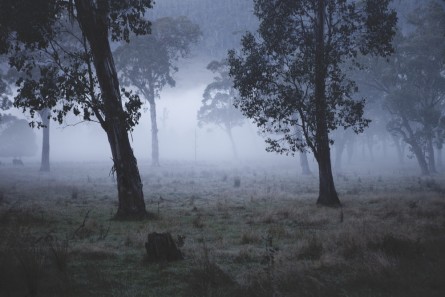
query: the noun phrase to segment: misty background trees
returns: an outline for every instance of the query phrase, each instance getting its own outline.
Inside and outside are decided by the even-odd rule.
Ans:
[[[444,296],[445,250],[445,173],[442,162],[445,130],[445,1],[393,0],[156,0],[39,0],[0,0],[0,239],[0,296],[369,296]],[[175,253],[182,262],[167,263]]]
[[[444,70],[445,60],[445,41],[443,37],[445,33],[445,12],[442,5],[433,1],[425,4],[417,9],[415,13],[409,13],[405,21],[409,28],[405,33],[400,26],[398,36],[394,39],[395,53],[387,60],[372,59],[368,61],[369,65],[363,84],[378,91],[379,102],[386,113],[385,118],[387,131],[395,138],[399,138],[408,145],[410,151],[417,161],[422,174],[426,175],[437,172],[437,166],[442,166],[440,159],[442,155],[444,119],[445,81]],[[436,153],[439,159],[436,161]]]
[[[238,157],[236,145],[232,132],[233,128],[243,125],[245,119],[238,109],[236,109],[234,104],[236,100],[237,94],[236,90],[233,87],[233,82],[229,75],[229,67],[226,60],[220,61],[211,61],[206,68],[216,75],[213,80],[205,89],[203,94],[202,105],[198,111],[197,117],[199,126],[214,124],[224,131],[225,131],[230,141],[234,158]]]
[[[198,26],[184,17],[171,18],[165,17],[153,21],[150,35],[135,37],[130,44],[124,44],[115,50],[114,54],[117,68],[120,73],[120,77],[121,83],[125,86],[132,86],[136,88],[147,101],[150,106],[151,129],[152,143],[152,166],[160,166],[159,157],[158,126],[157,123],[157,115],[155,99],[160,97],[160,93],[166,85],[174,88],[175,84],[174,73],[178,71],[177,63],[180,58],[184,58],[190,54],[191,46],[197,43],[201,33]]]
[[[134,157],[138,141],[151,145],[151,164],[159,167],[163,149],[172,158],[187,150],[201,150],[208,149],[208,155],[219,156],[211,147],[220,148],[241,160],[263,150],[261,137],[265,139],[269,151],[292,155],[298,152],[303,173],[310,173],[309,167],[316,160],[320,182],[320,204],[339,205],[334,184],[334,176],[361,162],[394,161],[394,166],[408,166],[414,157],[423,175],[434,174],[442,170],[444,127],[444,18],[443,1],[309,1],[222,1],[198,0],[184,1],[164,0],[151,7],[151,1],[103,1],[107,23],[100,37],[88,30],[91,26],[78,10],[90,1],[1,1],[1,31],[0,108],[8,109],[14,101],[14,116],[23,111],[31,124],[42,128],[41,171],[50,170],[49,132],[58,126],[50,125],[49,118],[68,127],[84,122],[97,123],[104,131],[105,139],[110,145],[120,196],[137,197],[138,205],[121,207],[142,213],[142,192]],[[219,136],[218,128],[203,135],[196,135],[196,126],[220,125],[229,137]],[[150,118],[151,140],[147,129],[136,125],[146,117]],[[207,139],[218,139],[223,145],[204,146]],[[162,116],[163,128],[159,134],[159,106],[166,112]],[[398,13],[397,33],[393,40],[395,17],[390,8]],[[231,73],[225,64],[230,48]],[[141,111],[146,101],[151,111],[146,114]],[[323,27],[317,21],[322,13],[325,21]],[[252,123],[252,118],[259,127],[259,132]]]

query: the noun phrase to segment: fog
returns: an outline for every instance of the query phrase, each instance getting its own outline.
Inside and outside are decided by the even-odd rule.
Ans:
[[[228,136],[220,127],[213,125],[198,126],[197,113],[202,103],[202,96],[205,88],[212,80],[214,75],[205,68],[209,60],[195,55],[179,63],[179,70],[175,75],[176,87],[166,87],[156,99],[160,155],[161,163],[175,161],[223,163],[235,166],[241,164],[272,164],[276,162],[285,166],[295,167],[300,172],[299,155],[289,156],[266,152],[265,138],[258,133],[258,128],[247,120],[242,127],[234,127],[233,133],[238,152],[238,159],[234,158]],[[98,123],[84,121],[69,114],[62,124],[52,121],[50,128],[50,148],[51,162],[106,162],[112,165],[110,147],[105,133]],[[415,172],[417,163],[405,147],[404,162],[400,164],[394,146],[387,132],[383,131],[381,137],[374,135],[369,139],[367,135],[354,135],[353,151],[345,150],[342,155],[341,171],[335,161],[336,145],[332,145],[331,156],[335,173],[351,171],[377,174],[386,173],[401,173],[407,168]],[[130,140],[136,157],[140,166],[150,166],[151,146],[151,130],[149,105],[145,102],[142,108],[140,122],[130,134]],[[38,149],[33,157],[23,157],[24,162],[39,163],[42,141],[42,129],[33,128],[36,135]],[[17,109],[12,109],[7,112],[21,118],[32,120],[27,113],[23,114]],[[317,164],[312,154],[308,153],[311,171],[317,173]],[[11,162],[10,158],[0,158],[6,164]],[[370,152],[369,140],[373,147]],[[371,121],[370,128],[375,126]]]
[[[298,155],[288,156],[266,152],[265,135],[258,135],[258,128],[247,118],[242,126],[233,128],[233,136],[238,152],[238,159],[234,158],[230,142],[226,133],[216,125],[208,125],[198,126],[197,113],[202,104],[204,90],[213,80],[215,74],[205,68],[209,62],[227,57],[227,51],[232,48],[239,49],[241,36],[247,31],[255,31],[259,21],[252,15],[253,5],[251,1],[232,1],[213,5],[209,1],[199,0],[186,4],[173,1],[159,1],[147,15],[153,21],[166,16],[176,17],[182,14],[200,26],[202,34],[198,43],[191,46],[190,52],[184,58],[180,57],[175,63],[179,70],[172,75],[177,84],[173,87],[165,86],[156,99],[160,159],[161,163],[174,160],[198,162],[228,162],[235,165],[244,162],[255,162],[259,164],[267,162],[280,162],[300,168]],[[402,143],[402,158],[385,126],[392,116],[382,111],[383,102],[374,103],[372,97],[365,109],[365,115],[372,122],[362,135],[353,135],[339,157],[339,135],[343,133],[341,129],[334,133],[334,144],[331,148],[331,155],[334,171],[338,172],[354,170],[367,171],[372,170],[391,171],[395,172],[407,167],[415,169],[416,161],[408,145]],[[50,141],[50,154],[51,162],[111,162],[111,151],[106,135],[98,123],[81,121],[70,113],[60,126],[57,122],[51,122]],[[130,141],[139,164],[149,166],[151,155],[151,129],[149,105],[142,97],[143,104],[139,123],[130,134]],[[404,34],[408,34],[416,28],[408,20],[410,13],[419,2],[409,1],[403,5],[395,0],[392,5],[399,11],[399,27]],[[39,162],[42,143],[42,129],[34,129],[37,139],[38,149],[33,157],[22,157],[25,162]],[[32,121],[28,113],[13,108],[4,112]],[[317,172],[317,165],[312,154],[308,151],[308,158],[312,172]],[[366,98],[375,96],[367,87],[359,94]],[[443,151],[436,150],[437,159],[442,159]],[[112,43],[113,50],[118,47],[119,43]],[[2,157],[4,163],[10,163],[8,158]],[[4,62],[1,71],[6,71]],[[14,98],[15,92],[9,98]]]
[[[445,296],[445,162],[445,1],[439,0],[240,0],[70,1],[0,0],[0,296],[152,296],[163,297],[218,296],[223,297],[246,296],[373,296],[392,297]]]
[[[172,88],[167,87],[156,101],[157,105],[158,117],[160,156],[162,160],[207,161],[231,161],[233,157],[228,137],[219,127],[212,125],[198,127],[197,120],[197,112],[201,106],[202,94],[207,84],[212,80],[213,76],[211,72],[205,69],[206,63],[195,57],[182,63],[179,71],[175,76],[177,83],[176,87]],[[55,162],[74,162],[111,161],[111,154],[109,145],[106,135],[98,123],[90,122],[84,122],[70,114],[62,124],[52,121],[50,125],[50,134],[51,160]],[[234,128],[234,137],[239,150],[239,158],[252,160],[272,157],[265,152],[265,145],[262,137],[257,134],[255,125],[247,123],[242,127]],[[151,153],[151,130],[149,106],[144,103],[140,122],[131,133],[130,140],[136,156],[140,164],[148,163]],[[33,157],[23,157],[27,161],[36,162],[40,161],[41,139],[42,129],[34,129],[37,138],[38,150]],[[19,112],[19,110],[10,110],[11,114],[32,120]],[[9,161],[5,158],[5,163]]]

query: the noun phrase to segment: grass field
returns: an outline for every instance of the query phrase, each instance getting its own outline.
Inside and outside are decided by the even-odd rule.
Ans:
[[[117,208],[116,185],[109,173],[110,165],[102,163],[54,163],[51,173],[39,174],[37,164],[24,167],[0,166],[0,296],[285,296],[445,296],[445,176],[419,177],[414,170],[401,176],[353,172],[335,176],[338,191],[343,204],[342,209],[316,207],[318,181],[316,177],[299,175],[297,169],[289,166],[267,165],[260,166],[248,165],[195,164],[183,162],[170,162],[157,169],[147,168],[141,172],[147,209],[152,215],[150,220],[126,222],[111,220]],[[185,235],[185,242],[181,249],[186,257],[183,261],[153,264],[144,261],[144,245],[148,232],[171,232],[174,238]]]

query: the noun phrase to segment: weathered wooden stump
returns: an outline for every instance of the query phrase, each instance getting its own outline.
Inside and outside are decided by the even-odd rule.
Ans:
[[[184,259],[182,253],[178,248],[170,233],[160,233],[155,232],[148,234],[147,241],[145,245],[147,256],[146,258],[148,262],[167,262],[180,260]]]

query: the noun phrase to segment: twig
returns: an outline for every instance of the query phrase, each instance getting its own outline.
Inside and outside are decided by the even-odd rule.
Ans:
[[[91,210],[88,210],[84,217],[82,224],[75,230],[71,239],[74,239],[79,231],[83,228],[85,227],[86,220],[88,219],[89,214]]]
[[[98,240],[104,240],[108,235],[110,228],[111,224],[111,220],[109,220],[109,223],[107,229],[104,231],[103,227],[101,228],[99,238],[98,236]]]

